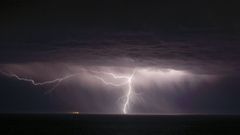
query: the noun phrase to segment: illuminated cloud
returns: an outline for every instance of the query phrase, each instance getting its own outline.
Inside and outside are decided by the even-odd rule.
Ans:
[[[63,69],[52,70],[52,64],[48,65],[47,63],[34,63],[32,64],[24,64],[22,65],[18,64],[6,65],[2,66],[2,74],[13,79],[28,83],[29,85],[33,85],[37,87],[42,87],[45,89],[44,93],[50,94],[54,91],[61,90],[64,83],[71,81],[73,85],[77,88],[80,82],[84,82],[85,87],[89,87],[95,89],[101,88],[95,93],[107,92],[110,93],[114,91],[120,90],[122,94],[115,100],[118,102],[121,112],[114,112],[117,113],[142,113],[132,109],[132,104],[140,104],[143,102],[146,104],[154,104],[159,103],[148,103],[148,101],[144,99],[144,93],[151,91],[159,90],[164,92],[166,87],[170,86],[175,87],[176,85],[180,86],[183,81],[192,79],[192,83],[197,82],[193,79],[197,80],[201,79],[208,80],[213,80],[214,77],[208,76],[200,77],[194,78],[195,75],[187,71],[184,71],[172,69],[159,69],[147,67],[142,68],[140,67],[131,68],[115,67],[105,67],[91,66],[87,67],[75,65],[58,64],[56,63],[55,67],[61,67]],[[169,111],[171,107],[165,104],[161,108]],[[110,91],[105,91],[108,89],[113,89]],[[90,113],[99,113],[97,112],[87,112]],[[67,91],[71,92],[69,87]],[[63,68],[67,70],[64,72]],[[34,68],[37,66],[39,68]],[[51,73],[48,71],[52,71]]]

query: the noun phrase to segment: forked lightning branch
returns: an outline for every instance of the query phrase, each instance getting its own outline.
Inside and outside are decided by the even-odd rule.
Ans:
[[[94,75],[94,79],[95,78],[101,81],[103,84],[112,86],[117,87],[127,86],[126,93],[126,94],[124,97],[124,101],[122,109],[122,112],[125,114],[129,113],[127,112],[129,107],[130,102],[133,91],[132,81],[136,72],[135,68],[132,73],[128,76],[118,75],[111,72],[107,72],[91,71],[92,72],[96,73],[94,74],[98,74],[100,75]],[[31,83],[32,85],[39,86],[54,84],[53,85],[49,92],[51,92],[53,90],[61,83],[65,80],[81,75],[81,73],[69,74],[71,75],[64,76],[60,78],[55,78],[57,79],[42,82],[38,82],[33,79],[21,77],[19,75],[10,73],[2,73],[10,77],[13,77],[21,81],[23,81]],[[110,76],[114,79],[124,79],[124,82],[121,81],[120,83],[116,82],[114,83],[110,81],[108,81],[102,77],[101,78],[100,74],[103,74]]]

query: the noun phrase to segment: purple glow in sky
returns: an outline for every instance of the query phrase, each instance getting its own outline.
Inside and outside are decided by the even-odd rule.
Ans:
[[[43,93],[47,94],[51,94],[58,91],[63,89],[64,83],[72,82],[74,83],[70,83],[75,86],[79,91],[83,91],[81,87],[77,88],[79,86],[79,82],[84,82],[85,87],[90,87],[96,93],[102,93],[107,92],[111,97],[111,91],[115,95],[117,90],[122,92],[117,92],[119,97],[115,99],[119,108],[120,109],[108,111],[104,111],[104,113],[117,113],[121,114],[136,113],[145,113],[143,112],[132,109],[132,104],[143,104],[147,107],[149,104],[154,104],[156,105],[154,109],[158,108],[169,113],[176,113],[174,106],[170,106],[166,103],[157,101],[153,103],[152,102],[148,103],[148,100],[144,99],[144,93],[150,93],[156,91],[167,92],[174,93],[174,92],[178,93],[178,87],[180,87],[184,81],[188,81],[192,85],[191,87],[193,88],[200,83],[205,81],[208,82],[215,81],[217,76],[211,75],[198,75],[185,71],[178,70],[172,69],[161,69],[146,67],[142,68],[138,67],[133,68],[106,67],[102,66],[102,67],[93,66],[87,67],[74,65],[70,65],[56,64],[57,65],[63,68],[63,69],[56,70],[51,69],[51,66],[41,63],[36,63],[34,64],[16,64],[2,65],[2,74],[12,79],[15,79],[21,82],[25,82],[36,87],[41,87],[45,89]],[[79,104],[81,109],[81,104],[88,104],[88,103],[75,102],[76,105]],[[97,111],[90,111],[84,113],[102,113]],[[66,91],[71,92],[71,87],[65,87]],[[172,90],[165,87],[175,87],[173,92]],[[68,70],[64,72],[64,68]],[[37,65],[38,68],[33,68]],[[101,100],[97,101],[94,102],[101,102]],[[73,111],[78,112],[78,109]],[[160,113],[158,112],[150,112],[153,113]],[[162,105],[157,106],[158,103]],[[109,106],[108,109],[113,107]]]

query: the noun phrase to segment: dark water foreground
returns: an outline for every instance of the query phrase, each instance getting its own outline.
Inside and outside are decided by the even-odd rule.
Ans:
[[[0,135],[14,134],[19,135],[25,134],[38,135],[44,135],[46,134],[57,135],[61,134],[66,135],[115,135],[113,134],[122,135],[153,135],[157,134],[164,135],[234,135],[240,135],[240,116],[214,115],[148,115],[90,115],[68,114],[1,114],[0,117]]]

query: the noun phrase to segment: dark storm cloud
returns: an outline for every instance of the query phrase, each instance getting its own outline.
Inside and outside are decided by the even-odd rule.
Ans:
[[[157,3],[152,1],[147,2],[119,1],[110,2],[106,1],[90,2],[75,2],[49,1],[45,2],[9,0],[0,4],[0,71],[13,72],[23,76],[34,77],[39,81],[53,79],[71,72],[72,67],[91,67],[132,68],[136,67],[149,68],[153,71],[171,69],[190,72],[195,78],[186,78],[177,83],[171,78],[169,85],[159,86],[161,78],[151,80],[148,88],[136,86],[136,90],[142,92],[139,100],[145,100],[131,104],[131,112],[162,113],[239,113],[239,92],[240,46],[239,33],[240,29],[239,10],[238,4],[227,2],[187,2],[179,1],[174,3],[165,1]],[[28,82],[20,81],[0,74],[0,112],[41,112],[75,111],[95,113],[118,113],[122,111],[117,99],[122,96],[122,88],[111,90],[105,86],[97,84],[97,88],[87,84],[83,79],[72,79],[62,84],[57,90],[50,94],[43,94],[49,87],[34,87]],[[219,79],[215,83],[208,79],[212,75]],[[202,74],[208,76],[202,78]],[[169,76],[164,74],[163,78]]]
[[[197,37],[199,38],[182,37],[181,40],[175,39],[165,39],[155,33],[105,33],[105,35],[98,34],[100,35],[94,34],[85,39],[81,38],[73,40],[54,41],[46,43],[23,43],[19,42],[14,44],[6,43],[1,50],[1,64],[10,63],[17,63],[22,62],[26,63],[37,62],[69,62],[77,64],[92,65],[97,65],[102,66],[106,65],[129,66],[154,66],[171,67],[191,70],[197,72],[223,72],[238,72],[239,68],[239,62],[238,60],[240,52],[239,40],[222,39],[218,38]]]
[[[160,2],[148,1],[150,2],[116,1],[86,2],[74,1],[68,2],[51,0],[46,2],[20,1],[11,0],[2,3],[0,25],[0,43],[1,47],[0,52],[0,64],[11,63],[46,62],[69,62],[90,65],[145,66],[147,65],[171,67],[192,70],[195,72],[208,72],[204,68],[211,72],[238,72],[239,68],[239,64],[238,60],[240,52],[239,39],[240,22],[238,13],[239,9],[234,2],[170,2],[164,1]]]

